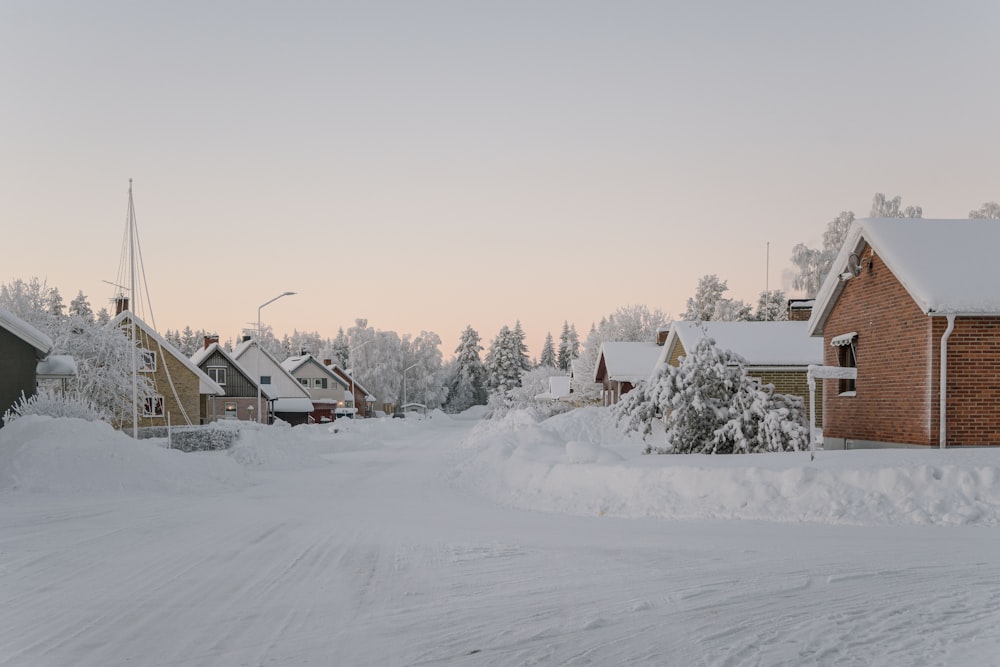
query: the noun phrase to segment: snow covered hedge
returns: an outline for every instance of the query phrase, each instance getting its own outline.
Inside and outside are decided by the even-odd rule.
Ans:
[[[808,448],[809,436],[802,399],[775,393],[773,385],[761,385],[747,376],[745,359],[730,351],[719,349],[712,338],[706,335],[677,367],[664,364],[657,369],[649,383],[641,385],[625,395],[615,407],[616,419],[629,431],[638,431],[646,435],[652,432],[653,420],[662,416],[666,432],[666,442],[664,447],[647,446],[647,453],[746,453],[802,450]]]

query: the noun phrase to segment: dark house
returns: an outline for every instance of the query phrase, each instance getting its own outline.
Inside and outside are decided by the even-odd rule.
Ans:
[[[224,396],[202,395],[200,411],[201,423],[208,423],[221,419],[234,419],[248,421],[257,421],[258,383],[219,345],[218,336],[205,336],[204,347],[191,356],[192,362],[225,390]],[[261,404],[261,411],[265,411],[273,398],[268,391],[260,390]]]
[[[0,427],[3,422],[3,415],[21,396],[30,397],[37,391],[37,364],[51,352],[53,342],[48,336],[4,308],[0,308]]]

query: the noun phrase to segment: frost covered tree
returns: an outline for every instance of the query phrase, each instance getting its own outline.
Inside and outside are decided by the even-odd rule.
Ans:
[[[568,372],[571,370],[572,362],[580,356],[580,341],[574,325],[569,325],[568,321],[565,321],[560,334],[560,342],[557,354],[557,365],[560,370]]]
[[[922,218],[922,207],[918,206],[912,206],[902,207],[900,195],[889,200],[883,193],[875,193],[869,217],[876,218]]]
[[[418,402],[430,408],[439,408],[445,403],[448,391],[446,374],[444,370],[440,348],[441,338],[434,332],[420,331],[422,332],[411,340],[407,335],[402,338],[403,358],[407,363],[402,372],[405,373],[405,401],[410,402]]]
[[[539,359],[539,366],[555,368],[556,366],[556,354],[553,336],[552,336],[551,332],[547,332]]]
[[[342,367],[346,367],[347,361],[349,356],[350,346],[348,339],[343,328],[344,327],[340,327],[336,336],[332,341],[331,350],[331,359],[336,363]]]
[[[753,319],[752,306],[742,300],[723,298],[716,302],[712,317],[712,321],[749,321]]]
[[[528,348],[525,341],[526,336],[518,319],[512,332],[512,336],[516,342],[516,346],[518,357],[518,362],[519,366],[522,371],[527,371],[532,368],[532,364],[528,354]]]
[[[487,373],[487,386],[492,391],[505,391],[520,385],[520,378],[524,370],[521,352],[521,341],[509,326],[504,325],[490,344],[484,363]]]
[[[663,415],[667,446],[647,449],[659,453],[746,453],[772,451],[797,451],[808,447],[809,437],[801,399],[776,393],[772,385],[761,386],[747,376],[745,362],[739,355],[717,347],[714,340],[706,334],[678,366],[662,365],[655,372],[648,385],[642,385],[625,396],[614,408],[617,419],[627,429],[649,434],[655,415]]]
[[[469,324],[461,335],[459,344],[455,351],[456,356],[451,371],[447,401],[445,408],[448,412],[457,413],[476,405],[485,405],[488,397],[487,384],[487,372],[480,355],[483,349],[480,335]]]
[[[968,217],[971,219],[1000,219],[1000,204],[994,201],[990,202],[986,202],[978,209],[970,211]]]
[[[91,324],[95,322],[95,316],[91,306],[87,298],[81,290],[75,298],[71,301],[68,312],[70,316],[76,316]]]
[[[759,294],[756,310],[752,319],[760,321],[782,321],[787,320],[787,298],[784,291],[778,290],[763,291]]]
[[[600,394],[600,387],[593,382],[594,371],[597,364],[601,346],[605,342],[655,342],[658,329],[671,319],[659,309],[651,309],[644,305],[629,305],[620,308],[602,319],[598,325],[592,326],[588,334],[574,371],[572,382],[573,390],[581,400],[595,400]]]
[[[682,318],[689,321],[707,321],[712,320],[718,303],[724,299],[723,295],[728,289],[727,283],[714,274],[708,274],[699,279],[694,296],[687,300],[687,308]]]
[[[844,211],[828,223],[823,235],[822,248],[811,248],[802,242],[793,247],[791,262],[799,270],[793,281],[793,288],[804,292],[807,297],[815,297],[841,248],[851,225],[856,218],[852,211]]]

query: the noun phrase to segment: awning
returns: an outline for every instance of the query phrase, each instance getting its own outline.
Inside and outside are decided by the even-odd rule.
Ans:
[[[850,332],[848,333],[836,336],[831,339],[831,346],[846,346],[852,344],[857,336],[857,332]]]

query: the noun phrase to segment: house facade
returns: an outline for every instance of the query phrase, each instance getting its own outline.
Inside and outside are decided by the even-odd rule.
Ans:
[[[3,416],[22,396],[31,397],[37,390],[37,366],[51,352],[53,341],[45,334],[4,308],[0,308],[0,426],[3,426]]]
[[[111,320],[110,326],[119,326],[131,339],[133,335],[138,349],[137,369],[140,374],[151,379],[155,388],[155,395],[145,400],[138,413],[138,427],[177,425],[195,425],[201,423],[202,396],[224,396],[225,390],[141,319],[128,310],[124,310]],[[132,414],[125,414],[122,428],[132,426]]]
[[[292,375],[308,393],[313,404],[312,419],[316,423],[333,421],[336,417],[335,410],[351,397],[348,382],[335,373],[310,354],[303,354],[291,357],[282,362],[282,367]]]
[[[816,300],[809,333],[824,340],[824,366],[855,368],[855,380],[825,379],[823,444],[826,449],[892,446],[963,446],[1000,445],[1000,301],[994,252],[1000,245],[1000,223],[987,220],[872,219],[856,221]]]
[[[329,359],[324,359],[323,364],[342,379],[349,387],[347,397],[342,405],[338,405],[337,412],[338,416],[358,417],[363,418],[371,416],[374,409],[376,398],[367,388],[356,380],[352,375]]]
[[[258,421],[259,415],[257,406],[258,392],[258,383],[230,355],[219,343],[217,335],[204,338],[205,346],[191,357],[191,361],[203,372],[224,389],[224,396],[202,394],[200,407],[201,423],[208,423],[222,419],[233,419],[247,421]],[[261,391],[262,406],[268,405],[272,397],[266,392]]]
[[[824,363],[822,345],[809,335],[808,321],[730,322],[710,321],[704,322],[676,321],[672,323],[658,362],[679,367],[682,358],[706,335],[714,339],[718,347],[729,350],[745,359],[747,375],[762,385],[773,385],[775,392],[802,398],[808,414],[811,402],[808,380],[808,366]],[[816,406],[817,426],[823,425],[822,398],[822,387],[817,392]]]

